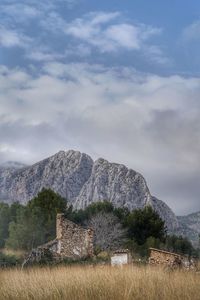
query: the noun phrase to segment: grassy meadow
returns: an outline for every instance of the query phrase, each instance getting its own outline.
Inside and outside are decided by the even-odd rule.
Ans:
[[[21,300],[26,299],[38,300],[53,299],[86,300],[96,300],[100,299],[109,300],[128,300],[132,299],[137,300],[145,299],[150,300],[154,299],[163,300],[169,300],[178,299],[182,300],[189,299],[195,300],[200,299],[200,274],[198,273],[183,271],[164,271],[155,267],[143,267],[129,266],[125,267],[95,266],[59,266],[57,267],[31,268],[23,270],[17,269],[2,269],[0,272],[0,299],[17,299]]]

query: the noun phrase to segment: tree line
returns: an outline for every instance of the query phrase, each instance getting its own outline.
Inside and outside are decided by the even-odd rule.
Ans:
[[[147,256],[149,247],[154,247],[184,254],[193,255],[197,256],[198,252],[192,245],[189,240],[181,236],[168,235],[164,222],[154,210],[149,206],[131,211],[125,208],[116,208],[108,201],[93,203],[84,209],[76,210],[63,198],[60,195],[49,189],[43,189],[39,194],[25,205],[16,202],[10,205],[4,203],[0,203],[0,248],[8,248],[29,251],[33,248],[55,238],[56,234],[56,217],[57,213],[64,213],[67,218],[81,225],[88,226],[94,229],[94,239],[95,251],[97,254],[101,251],[108,251],[123,247],[128,248],[135,253],[141,256]]]

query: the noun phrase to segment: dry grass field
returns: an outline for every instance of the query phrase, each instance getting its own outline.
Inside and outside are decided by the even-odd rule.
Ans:
[[[0,271],[0,299],[17,299],[21,300],[26,299],[49,300],[53,299],[86,300],[97,300],[101,299],[108,300],[137,300],[141,300],[145,299],[150,300],[154,299],[163,300],[172,300],[178,299],[183,300],[188,299],[195,300],[200,299],[200,274],[192,272],[176,271],[163,271],[153,267],[141,267],[131,266],[120,268],[121,267],[97,266],[95,267],[85,266],[76,267],[78,266],[68,267],[61,266],[50,268],[32,268],[24,270],[14,269]]]

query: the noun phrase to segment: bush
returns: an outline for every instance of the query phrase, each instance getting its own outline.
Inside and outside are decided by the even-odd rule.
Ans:
[[[6,255],[0,252],[0,268],[6,267],[10,267],[20,265],[22,261],[20,260],[22,259],[16,258],[13,254],[12,256],[10,255]]]

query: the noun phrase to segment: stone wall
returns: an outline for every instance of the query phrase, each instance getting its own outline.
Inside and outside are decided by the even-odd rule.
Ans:
[[[58,214],[57,217],[57,238],[56,238],[58,243],[57,246],[57,252],[62,258],[66,257],[73,258],[78,258],[89,257],[93,256],[93,230],[84,228],[68,220],[64,217],[64,214]]]
[[[197,262],[195,258],[182,255],[175,253],[170,252],[158,249],[152,248],[150,248],[150,252],[149,263],[152,265],[157,265],[164,266],[172,268],[178,268],[178,267],[186,269],[191,269],[195,270],[197,267]]]
[[[171,266],[177,266],[181,265],[182,259],[181,255],[174,253],[173,253],[166,251],[161,250],[152,248],[150,248],[150,252],[149,263],[152,264],[160,265]]]
[[[32,250],[29,254],[25,259],[22,266],[32,263],[37,263],[43,260],[50,259],[55,261],[55,260],[59,261],[65,258],[80,259],[94,256],[93,255],[93,230],[89,228],[85,228],[74,223],[65,218],[64,214],[58,214],[56,224],[56,239],[55,239]]]

